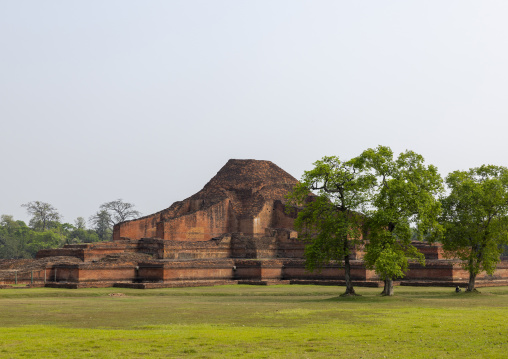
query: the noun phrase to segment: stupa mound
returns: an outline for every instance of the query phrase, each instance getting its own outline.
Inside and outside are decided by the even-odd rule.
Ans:
[[[204,187],[201,191],[182,201],[176,202],[167,209],[139,219],[121,223],[114,227],[114,239],[140,239],[145,237],[184,241],[206,241],[226,233],[240,233],[251,236],[263,236],[267,228],[278,228],[293,229],[293,218],[287,215],[284,210],[285,196],[298,182],[295,178],[274,164],[269,161],[230,159]]]

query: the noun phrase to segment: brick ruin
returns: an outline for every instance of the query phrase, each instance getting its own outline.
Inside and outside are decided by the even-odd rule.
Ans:
[[[157,213],[115,225],[112,242],[67,245],[63,248],[39,251],[35,261],[0,261],[0,285],[10,285],[16,283],[74,288],[111,286],[145,288],[207,285],[236,283],[255,284],[285,283],[300,284],[344,284],[344,274],[339,265],[328,265],[319,272],[307,272],[304,265],[304,244],[293,227],[296,209],[289,214],[285,210],[285,195],[298,183],[296,179],[271,162],[254,160],[229,160],[223,168],[196,194]],[[400,285],[439,285],[446,286],[467,285],[468,273],[461,268],[459,260],[445,259],[440,246],[414,243],[426,258],[426,265],[412,264],[405,278],[400,281]],[[364,268],[361,251],[353,254],[352,269],[353,280],[356,285],[379,286],[380,282],[374,271]],[[493,276],[478,276],[477,286],[494,285],[508,285],[508,262],[501,262]]]

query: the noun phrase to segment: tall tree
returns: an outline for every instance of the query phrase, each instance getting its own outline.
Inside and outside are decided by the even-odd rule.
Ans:
[[[362,227],[363,217],[360,213],[365,212],[375,181],[375,176],[365,170],[361,158],[354,158],[348,161],[342,161],[337,157],[325,157],[314,163],[314,169],[305,172],[301,181],[288,196],[290,204],[304,207],[299,211],[294,225],[299,232],[300,237],[309,242],[305,249],[306,267],[311,271],[318,270],[333,260],[344,264],[346,288],[345,295],[356,295],[351,278],[350,258],[352,250],[358,247],[362,240]],[[309,200],[309,191],[316,191],[317,196]]]
[[[110,216],[110,221],[111,227],[118,223],[125,221],[129,219],[133,219],[141,216],[140,212],[134,209],[135,205],[130,203],[125,202],[121,199],[116,200],[105,203],[100,206],[100,209],[108,212]]]
[[[97,213],[90,217],[89,221],[90,221],[94,230],[97,234],[100,240],[103,241],[111,240],[112,236],[112,222],[110,214],[104,209],[97,212]]]
[[[411,151],[402,152],[395,161],[393,157],[393,152],[389,147],[379,146],[377,148],[364,151],[360,157],[365,161],[366,168],[371,169],[378,180],[372,199],[371,207],[367,214],[368,220],[366,221],[368,237],[365,259],[367,267],[374,269],[384,282],[383,295],[393,295],[393,279],[403,277],[409,265],[409,260],[414,259],[424,265],[424,256],[410,243],[414,234],[420,239],[428,233],[439,230],[438,216],[440,212],[440,204],[436,197],[443,191],[442,180],[436,168],[432,165],[426,166],[422,156]]]
[[[22,205],[22,207],[25,207],[28,213],[32,217],[29,222],[29,224],[34,230],[43,231],[56,226],[60,222],[61,217],[57,210],[51,204],[39,201],[33,201]]]
[[[477,275],[483,271],[492,274],[495,270],[501,254],[503,244],[508,244],[508,168],[490,165],[484,165],[467,171],[454,171],[447,176],[446,182],[450,191],[448,196],[442,199],[443,213],[441,219],[444,229],[442,238],[443,248],[464,261],[463,266],[469,273],[469,281],[467,291],[475,291],[475,283]]]
[[[74,223],[75,228],[85,230],[86,228],[86,220],[82,217],[77,217]]]

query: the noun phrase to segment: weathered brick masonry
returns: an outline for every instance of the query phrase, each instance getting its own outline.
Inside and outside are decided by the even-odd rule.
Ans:
[[[262,284],[273,283],[303,283],[342,284],[345,272],[336,264],[327,265],[319,272],[307,272],[304,263],[304,247],[293,227],[296,209],[289,214],[285,210],[285,196],[297,183],[296,179],[269,161],[243,160],[229,160],[225,166],[196,194],[152,215],[120,223],[114,226],[113,242],[72,245],[59,249],[43,250],[36,255],[39,265],[30,271],[0,271],[0,284],[27,283],[34,285],[73,287],[125,286],[143,288],[240,283]],[[468,276],[457,260],[444,259],[440,246],[415,243],[426,258],[427,265],[411,264],[409,272],[401,283],[408,285],[449,285],[466,284]],[[352,276],[357,285],[379,285],[379,281],[374,272],[364,267],[361,252],[353,253]],[[493,276],[479,276],[479,285],[508,284],[508,263],[502,262]]]

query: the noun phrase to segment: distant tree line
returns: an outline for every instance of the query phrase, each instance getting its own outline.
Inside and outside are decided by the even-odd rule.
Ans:
[[[67,244],[89,243],[112,240],[113,226],[117,223],[138,217],[142,214],[136,210],[134,205],[119,199],[102,204],[97,212],[89,218],[88,222],[82,217],[77,217],[73,224],[62,222],[62,216],[55,207],[48,203],[37,201],[30,202],[22,205],[30,216],[28,225],[23,221],[14,219],[12,215],[0,215],[0,259],[13,259],[34,258],[37,252],[42,249],[57,248]]]

